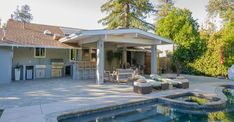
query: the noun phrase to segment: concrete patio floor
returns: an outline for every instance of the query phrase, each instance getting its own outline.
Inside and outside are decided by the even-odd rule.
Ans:
[[[60,79],[41,80],[29,81],[20,81],[14,82],[10,84],[0,85],[0,108],[3,109],[10,108],[27,106],[44,104],[49,103],[61,101],[78,101],[82,99],[89,99],[97,97],[115,96],[119,96],[120,93],[127,95],[127,94],[132,93],[131,87],[127,85],[118,85],[108,83],[104,85],[97,85],[96,86],[95,81],[90,80],[80,81],[75,81],[69,78],[64,78]]]
[[[175,89],[163,91],[156,91],[148,95],[140,95],[133,93],[131,85],[122,85],[107,83],[103,85],[95,85],[95,81],[75,81],[68,78],[47,80],[26,81],[22,81],[16,82],[10,84],[0,85],[0,109],[4,109],[0,122],[18,122],[20,119],[20,122],[25,122],[36,121],[40,122],[49,121],[54,121],[55,116],[62,112],[67,111],[74,111],[79,110],[104,106],[120,104],[129,102],[134,101],[152,98],[178,93],[190,91],[195,91],[207,93],[211,94],[215,94],[215,90],[217,86],[224,84],[234,84],[234,82],[228,80],[198,76],[183,75],[190,80],[190,89]],[[48,119],[48,116],[52,116],[53,119]]]

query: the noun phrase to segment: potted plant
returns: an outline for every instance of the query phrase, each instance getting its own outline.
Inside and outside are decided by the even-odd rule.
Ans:
[[[16,81],[20,80],[20,66],[17,64],[14,70],[15,72],[15,79]]]

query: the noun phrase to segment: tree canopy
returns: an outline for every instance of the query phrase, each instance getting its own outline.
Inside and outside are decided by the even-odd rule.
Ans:
[[[13,19],[17,21],[29,23],[32,21],[33,17],[31,13],[30,14],[31,10],[29,5],[22,5],[20,10],[18,5],[17,8],[15,12],[13,14]]]
[[[201,40],[198,31],[198,26],[197,21],[193,19],[192,14],[189,10],[185,9],[173,8],[166,16],[158,20],[156,24],[156,34],[170,39],[174,41],[176,45],[176,49],[173,55],[174,59],[175,62],[177,66],[177,70],[182,69],[186,70],[186,64],[196,59],[197,57],[201,55],[206,48],[205,42]]]
[[[224,20],[223,23],[224,26],[217,31],[211,31],[214,30],[212,27],[200,30],[200,34],[201,38],[205,40],[207,43],[207,49],[204,54],[193,62],[190,62],[189,65],[193,70],[192,72],[196,74],[199,74],[211,76],[220,76],[218,75],[226,76],[227,74],[227,70],[234,62],[234,25],[233,14],[234,16],[233,7],[234,7],[233,0],[210,0],[208,5],[207,8],[207,13],[208,11],[210,17],[219,17]],[[223,58],[223,64],[220,63],[221,54],[222,52]]]
[[[157,7],[157,16],[158,18],[165,17],[169,12],[170,11],[171,11],[174,5],[174,4],[173,0],[158,0],[158,4],[159,4]]]
[[[107,26],[108,29],[125,28],[137,28],[141,29],[146,30],[154,29],[154,26],[145,20],[149,14],[155,11],[153,5],[148,1],[150,0],[108,0],[108,2],[107,2],[101,6],[101,11],[107,13],[107,16],[98,21],[101,23],[106,26]]]
[[[234,21],[234,1],[232,0],[209,0],[208,7],[207,5],[207,10],[210,16],[215,16],[220,15],[218,16],[226,21],[228,20],[229,21]]]
[[[209,19],[211,20],[215,17],[220,17],[223,21],[223,26],[218,30],[215,29],[215,24],[210,21],[206,24],[206,28],[202,27],[199,31],[199,27],[197,23],[193,18],[190,11],[185,9],[179,9],[172,6],[170,7],[174,9],[168,9],[165,5],[161,15],[157,21],[156,26],[156,34],[164,37],[169,38],[174,41],[176,45],[176,49],[173,54],[173,60],[175,64],[177,69],[182,70],[183,73],[197,74],[201,75],[216,76],[222,75],[223,76],[227,75],[227,70],[234,62],[234,11],[233,0],[210,0],[206,10],[209,14]],[[220,63],[222,58],[224,63]]]

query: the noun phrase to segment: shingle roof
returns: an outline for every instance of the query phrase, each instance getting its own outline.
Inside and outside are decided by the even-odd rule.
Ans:
[[[69,44],[62,43],[58,41],[53,39],[53,34],[56,34],[61,36],[64,37],[64,33],[63,32],[60,28],[59,26],[54,26],[38,24],[27,23],[23,24],[22,22],[18,22],[14,20],[10,19],[11,20],[8,20],[5,32],[5,38],[3,39],[2,40],[4,33],[3,29],[0,29],[0,45],[10,45],[14,46],[15,45],[19,46],[38,47],[58,48],[73,48],[75,47]],[[45,29],[46,30],[51,31],[52,35],[48,35],[44,34]]]

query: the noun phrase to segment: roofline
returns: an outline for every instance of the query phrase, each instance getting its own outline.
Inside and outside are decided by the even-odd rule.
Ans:
[[[61,26],[57,25],[53,25],[41,23],[26,23],[29,24],[40,25],[44,26],[48,26],[62,28],[74,29],[85,30],[87,29],[78,28],[72,27]],[[8,19],[7,22],[10,21],[17,21],[13,19]],[[17,22],[19,22],[18,20]],[[22,23],[22,22],[21,21],[21,23]]]
[[[72,34],[69,36],[68,35],[69,39],[67,39],[67,37],[62,38],[60,41],[61,42],[66,42],[68,40],[77,38],[81,36],[88,36],[103,35],[116,34],[133,33],[145,35],[152,38],[157,39],[161,41],[165,42],[169,44],[173,44],[173,41],[169,39],[164,38],[149,32],[144,31],[139,29],[114,29],[110,30],[104,29],[105,30],[99,29],[95,30],[82,30],[78,33]]]
[[[58,49],[82,49],[79,47],[71,47],[69,48],[70,47],[65,48],[67,47],[63,47],[49,46],[39,46],[29,45],[25,45],[11,44],[0,44],[0,47],[20,47],[31,48],[29,47],[34,48],[45,48]]]

